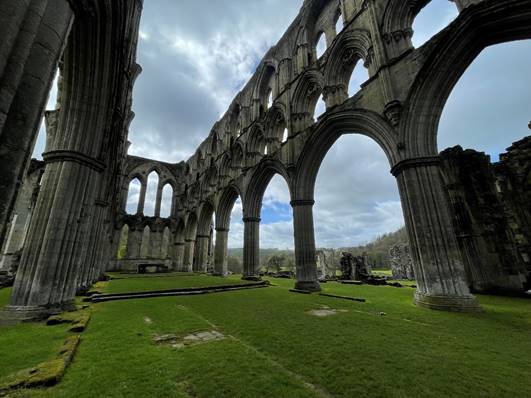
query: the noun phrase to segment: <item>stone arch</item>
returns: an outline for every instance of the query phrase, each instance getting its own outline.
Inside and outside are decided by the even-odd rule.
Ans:
[[[134,177],[129,180],[127,192],[125,196],[125,200],[123,209],[127,214],[129,207],[132,212],[132,214],[136,214],[138,210],[140,202],[140,197],[143,177],[139,175],[135,175]],[[133,198],[132,196],[133,192],[132,187],[134,186],[138,186],[138,198]]]
[[[219,199],[215,214],[216,214],[216,222],[215,220],[216,229],[220,228],[228,230],[230,227],[231,215],[234,205],[238,198],[242,197],[241,193],[239,189],[236,185],[232,184],[223,190]]]
[[[299,200],[313,200],[315,183],[320,166],[326,154],[339,137],[346,133],[356,133],[368,136],[378,143],[385,153],[390,163],[390,168],[399,161],[399,155],[396,146],[396,134],[392,127],[379,115],[368,110],[358,109],[359,110],[334,112],[326,115],[306,142],[296,167],[297,173],[294,180],[295,197]]]
[[[437,37],[437,41],[428,50],[427,61],[417,76],[410,92],[400,128],[401,137],[404,143],[407,158],[437,155],[437,134],[439,121],[445,104],[453,89],[465,71],[485,48],[495,44],[531,38],[531,26],[528,22],[531,15],[531,6],[522,0],[503,5],[489,2],[481,3],[462,12],[460,17],[442,34]]]
[[[274,175],[278,174],[283,177],[291,191],[291,179],[284,165],[279,161],[272,159],[268,159],[259,163],[251,175],[245,190],[243,206],[244,210],[244,218],[260,218],[262,200],[266,189]]]
[[[232,146],[231,151],[231,168],[234,170],[239,170],[243,168],[244,167],[245,157],[245,152],[241,143],[237,142]]]
[[[210,234],[209,233],[212,221],[214,214],[215,208],[211,201],[207,199],[202,205],[200,209],[199,217],[198,221],[197,236]]]
[[[268,108],[268,99],[271,94],[273,102],[278,95],[276,81],[276,73],[277,69],[276,64],[273,60],[268,60],[262,64],[255,88],[254,93],[254,99],[258,106],[258,117],[261,118],[266,112]]]
[[[162,191],[160,207],[160,216],[163,218],[169,218],[173,215],[174,199],[173,201],[175,191],[172,183],[168,182],[164,182],[160,185],[162,185]]]
[[[323,90],[323,75],[317,70],[309,70],[299,77],[299,79],[296,84],[291,99],[292,121],[293,133],[296,133],[313,124],[313,114],[319,98]]]
[[[383,39],[389,50],[391,59],[397,57],[406,51],[413,48],[411,39],[413,35],[412,25],[415,18],[418,14],[431,0],[410,0],[406,1],[392,1],[388,2],[387,7],[384,14],[382,28]]]
[[[365,66],[369,66],[369,70],[371,64],[370,60],[372,51],[372,42],[369,31],[362,29],[354,29],[346,32],[341,36],[340,40],[335,42],[326,65],[324,73],[324,80],[325,84],[324,95],[328,107],[339,104],[348,98],[348,90],[349,80],[358,62],[363,61]]]
[[[266,144],[266,140],[262,125],[256,124],[250,129],[249,139],[247,145],[247,152],[249,156],[254,160],[252,161],[257,161],[260,159],[260,155],[262,154]]]
[[[269,110],[266,120],[266,132],[265,137],[267,142],[271,143],[272,142],[280,143],[282,140],[284,131],[287,126],[286,110],[284,104],[278,103]]]
[[[231,165],[232,163],[230,155],[228,153],[224,153],[222,156],[220,163],[219,170],[219,174],[220,180],[224,180],[228,178],[230,178],[231,170]]]

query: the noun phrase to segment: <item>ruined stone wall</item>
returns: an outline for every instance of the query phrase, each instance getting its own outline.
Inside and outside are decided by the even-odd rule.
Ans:
[[[493,166],[488,155],[470,149],[464,150],[459,146],[445,150],[440,154],[443,174],[453,212],[455,233],[464,262],[469,282],[473,290],[480,292],[503,291],[522,292],[529,270],[529,231],[527,227],[531,201],[525,201],[529,188],[525,186],[526,180],[521,178],[521,162],[513,161],[515,156],[531,156],[529,148],[529,138],[520,142],[528,145],[515,143],[511,154],[502,155],[502,160]]]
[[[8,227],[8,232],[2,246],[2,253],[0,261],[0,271],[13,272],[18,268],[18,262],[20,259],[20,255],[23,248],[30,221],[40,187],[41,179],[44,172],[44,162],[32,159],[27,170],[17,197],[14,209],[12,213]]]

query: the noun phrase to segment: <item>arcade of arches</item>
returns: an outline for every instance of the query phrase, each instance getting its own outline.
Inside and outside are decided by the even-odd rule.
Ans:
[[[417,280],[416,304],[430,308],[459,311],[481,310],[470,289],[523,290],[530,270],[529,255],[529,166],[530,142],[525,140],[512,147],[495,171],[479,157],[463,160],[459,152],[437,153],[437,126],[445,103],[461,75],[483,49],[494,44],[531,38],[531,0],[453,0],[460,14],[450,25],[419,48],[412,47],[412,22],[430,0],[305,0],[298,16],[279,42],[266,53],[257,70],[190,159],[175,165],[127,155],[133,84],[141,69],[135,61],[139,22],[142,9],[142,0],[3,0],[0,9],[0,145],[2,161],[0,168],[0,240],[18,238],[19,258],[11,258],[18,266],[11,304],[4,312],[23,320],[72,307],[76,291],[87,288],[107,270],[136,268],[140,263],[161,264],[176,271],[227,273],[228,234],[232,209],[238,197],[242,200],[244,229],[244,278],[259,278],[259,231],[262,199],[270,178],[279,173],[288,184],[293,212],[297,289],[316,291],[320,289],[317,277],[313,214],[315,180],[324,155],[343,133],[354,132],[373,138],[385,153],[399,189]],[[473,239],[464,241],[455,224],[466,208],[476,216],[475,202],[457,189],[463,177],[458,167],[474,163],[483,164],[486,174],[506,198],[520,198],[511,202],[511,225],[519,225],[512,260],[499,264],[476,264],[476,257],[489,250]],[[57,109],[46,112],[47,139],[43,165],[29,163],[44,103],[58,67],[60,73]],[[349,82],[356,65],[367,67],[368,79],[353,96],[349,96]],[[148,176],[157,174],[154,212],[145,214]],[[30,210],[16,221],[17,201],[28,200]],[[318,99],[324,100],[325,112],[314,120]],[[325,42],[322,54],[317,55],[317,45],[322,36]],[[125,242],[126,250],[116,259],[120,241]]]

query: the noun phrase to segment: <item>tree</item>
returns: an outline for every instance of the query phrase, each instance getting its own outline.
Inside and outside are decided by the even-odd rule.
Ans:
[[[243,270],[242,264],[239,258],[233,256],[229,256],[227,262],[228,260],[228,270],[233,273],[240,274],[244,271]]]

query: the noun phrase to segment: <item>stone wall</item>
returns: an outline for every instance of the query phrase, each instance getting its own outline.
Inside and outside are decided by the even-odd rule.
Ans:
[[[8,232],[2,246],[2,253],[0,261],[0,271],[12,273],[18,268],[18,264],[28,230],[29,225],[40,187],[41,178],[44,172],[44,162],[32,159],[29,166],[18,194],[13,213],[12,212],[8,227]]]
[[[441,153],[442,170],[454,217],[454,228],[470,285],[473,290],[479,292],[521,292],[529,276],[529,232],[530,192],[528,177],[525,173],[525,168],[529,169],[529,161],[523,163],[521,159],[531,157],[530,137],[509,147],[508,153],[502,155],[499,163],[492,164],[488,155],[470,149],[464,150],[459,146],[447,149]]]

